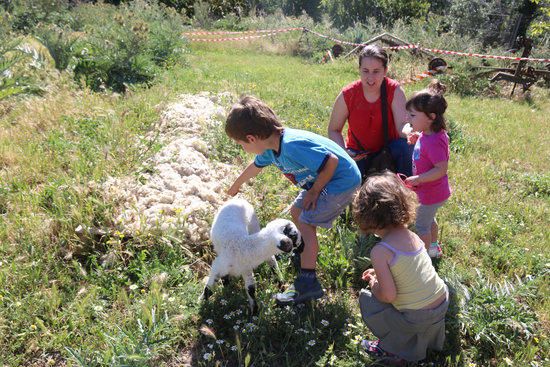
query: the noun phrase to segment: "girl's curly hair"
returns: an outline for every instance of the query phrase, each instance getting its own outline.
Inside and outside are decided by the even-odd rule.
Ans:
[[[367,233],[371,233],[375,230],[397,225],[408,225],[414,221],[417,204],[416,195],[412,190],[408,189],[397,175],[389,171],[378,174],[369,176],[364,183],[353,201],[353,216],[361,231]]]

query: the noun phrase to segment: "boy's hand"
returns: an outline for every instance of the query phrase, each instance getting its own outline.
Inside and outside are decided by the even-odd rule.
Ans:
[[[235,183],[227,190],[227,194],[231,196],[235,196],[240,190],[240,185],[239,185],[236,183]]]
[[[313,210],[315,209],[317,200],[320,194],[321,193],[317,191],[312,188],[308,190],[304,196],[303,202],[303,206],[304,210]]]

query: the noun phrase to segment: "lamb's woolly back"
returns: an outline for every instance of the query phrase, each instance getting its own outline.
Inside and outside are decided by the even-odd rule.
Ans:
[[[214,218],[210,236],[213,244],[214,250],[219,254],[223,247],[227,247],[226,243],[233,242],[237,242],[250,234],[255,233],[259,231],[259,224],[253,208],[246,200],[238,198],[234,198],[225,203],[219,210]]]

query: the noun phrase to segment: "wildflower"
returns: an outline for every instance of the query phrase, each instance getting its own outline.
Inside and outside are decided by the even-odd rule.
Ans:
[[[103,307],[100,305],[95,306],[93,307],[94,311],[99,312],[103,310]]]
[[[233,328],[234,330],[238,331],[239,330],[239,326],[238,325],[234,325]]]
[[[327,326],[329,325],[329,321],[323,319],[322,321],[321,319],[321,324],[326,327]]]
[[[218,339],[220,340],[216,340],[216,343],[219,345],[223,344],[226,342],[222,339]]]
[[[130,291],[131,289],[132,291],[137,289],[139,287],[135,284],[131,284],[129,287]]]
[[[212,325],[213,324],[213,320],[212,319],[208,319],[205,321],[208,325]]]
[[[171,303],[175,301],[175,298],[173,297],[169,297],[168,300],[168,302],[172,302]]]
[[[212,353],[206,353],[203,355],[203,359],[208,361],[212,359],[213,355]]]
[[[37,330],[37,326],[33,324],[30,326],[30,327],[32,331],[33,331]]]
[[[351,332],[352,331],[346,330],[343,332],[344,337],[345,336],[349,336]]]
[[[237,346],[233,345],[232,347],[231,345],[231,349],[230,347],[231,351],[237,351]]]
[[[214,345],[210,343],[206,346],[210,349],[211,349],[215,346]]]
[[[310,340],[308,343],[309,346],[314,346],[316,344],[315,340]]]
[[[224,306],[228,304],[227,300],[223,299],[221,299],[220,302],[223,306],[224,304]]]
[[[231,319],[232,315],[231,314],[227,314],[222,317],[227,320]]]

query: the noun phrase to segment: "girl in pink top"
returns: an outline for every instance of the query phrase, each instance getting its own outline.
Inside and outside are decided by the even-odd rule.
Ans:
[[[415,94],[412,98],[407,101],[406,107],[409,112],[412,130],[409,134],[410,142],[415,144],[412,160],[413,170],[413,175],[406,179],[405,183],[416,191],[420,204],[417,210],[416,229],[420,237],[423,241],[430,256],[437,258],[442,256],[441,248],[438,242],[438,227],[435,217],[437,210],[444,204],[451,194],[447,173],[449,157],[449,138],[446,132],[446,123],[443,115],[447,107],[447,103],[443,95],[445,89],[444,85],[434,80],[428,88]]]

